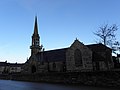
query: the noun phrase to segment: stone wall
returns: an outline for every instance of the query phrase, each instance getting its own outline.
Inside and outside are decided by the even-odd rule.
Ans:
[[[11,77],[7,74],[0,74],[0,79],[9,80],[10,78]]]
[[[49,65],[49,71],[55,71],[59,72],[63,71],[63,62],[59,61],[60,62],[50,62]]]
[[[66,54],[66,63],[67,71],[81,71],[81,70],[85,71],[86,69],[86,71],[91,70],[93,69],[92,62],[92,51],[86,46],[77,40],[75,40],[75,41],[67,51]],[[80,50],[82,55],[82,66],[76,67],[75,62],[74,53],[76,49]]]
[[[11,75],[11,79],[14,80],[32,81],[37,82],[46,82],[55,83],[70,84],[86,85],[99,86],[105,86],[120,87],[120,71],[103,71],[99,72],[60,72],[62,73],[58,72],[45,73],[33,74],[15,74]]]

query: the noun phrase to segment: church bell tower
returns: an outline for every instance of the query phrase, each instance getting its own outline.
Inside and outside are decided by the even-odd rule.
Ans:
[[[32,36],[32,45],[30,47],[31,51],[31,55],[34,55],[41,51],[42,47],[41,45],[40,47],[40,39],[39,41],[40,37],[38,33],[38,29],[37,20],[37,15],[35,18],[34,31],[33,35]]]

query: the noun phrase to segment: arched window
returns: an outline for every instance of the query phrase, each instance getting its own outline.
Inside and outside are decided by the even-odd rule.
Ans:
[[[77,67],[82,66],[82,58],[81,51],[78,49],[76,49],[74,53],[75,65]]]

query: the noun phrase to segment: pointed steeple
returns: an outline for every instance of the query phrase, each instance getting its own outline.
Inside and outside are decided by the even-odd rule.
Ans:
[[[32,45],[30,47],[31,51],[31,55],[33,55],[41,51],[42,50],[42,46],[40,46],[40,37],[38,33],[38,29],[37,20],[37,15],[35,18],[34,31],[33,35],[32,36]]]
[[[34,29],[34,35],[38,35],[38,29],[37,20],[37,16],[35,16],[35,20]]]

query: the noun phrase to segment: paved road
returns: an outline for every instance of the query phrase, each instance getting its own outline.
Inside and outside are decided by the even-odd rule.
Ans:
[[[80,87],[76,86],[78,87],[69,86],[59,85],[53,84],[39,83],[26,82],[18,81],[4,80],[0,80],[0,90],[118,90],[120,89],[102,88],[93,87],[79,86]]]

